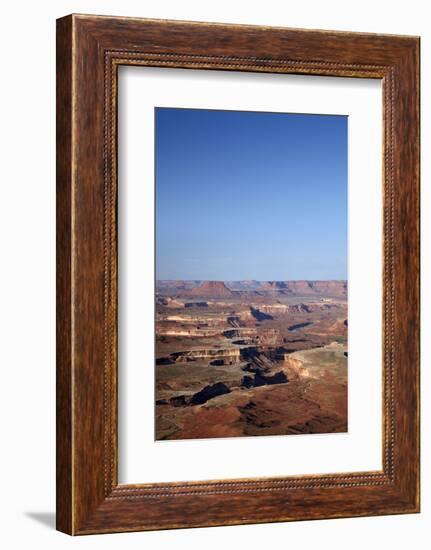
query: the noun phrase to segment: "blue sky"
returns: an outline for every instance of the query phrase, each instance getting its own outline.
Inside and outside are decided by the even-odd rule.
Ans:
[[[347,117],[343,116],[156,108],[156,279],[239,280],[347,279]]]

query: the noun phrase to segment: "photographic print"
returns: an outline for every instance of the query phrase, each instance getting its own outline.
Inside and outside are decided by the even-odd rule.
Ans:
[[[155,440],[288,435],[347,432],[347,410],[348,314],[347,285],[347,187],[348,116],[302,114],[167,108],[155,108],[156,228]]]

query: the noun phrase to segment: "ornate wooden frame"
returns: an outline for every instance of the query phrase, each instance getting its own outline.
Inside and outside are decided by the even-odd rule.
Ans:
[[[72,15],[57,20],[57,529],[70,534],[79,534],[388,514],[419,512],[419,38],[414,37],[107,17]],[[116,113],[117,67],[124,64],[202,69],[378,78],[383,81],[384,123],[384,302],[383,306],[384,354],[382,470],[341,474],[136,485],[119,485],[117,478],[117,343],[116,158]]]

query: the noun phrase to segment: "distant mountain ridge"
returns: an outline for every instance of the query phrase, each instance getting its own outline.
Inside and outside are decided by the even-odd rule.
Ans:
[[[158,280],[156,284],[157,291],[162,293],[173,292],[185,292],[193,296],[233,296],[237,292],[252,292],[260,294],[277,294],[309,296],[327,295],[336,296],[347,296],[347,289],[348,285],[346,280],[311,280],[261,281],[252,280],[228,281],[168,280],[170,281]]]

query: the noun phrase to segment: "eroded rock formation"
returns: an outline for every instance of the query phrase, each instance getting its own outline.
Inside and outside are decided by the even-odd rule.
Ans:
[[[195,288],[190,291],[190,294],[195,296],[214,297],[233,296],[234,292],[227,287],[224,282],[220,281],[206,281],[199,286]]]

